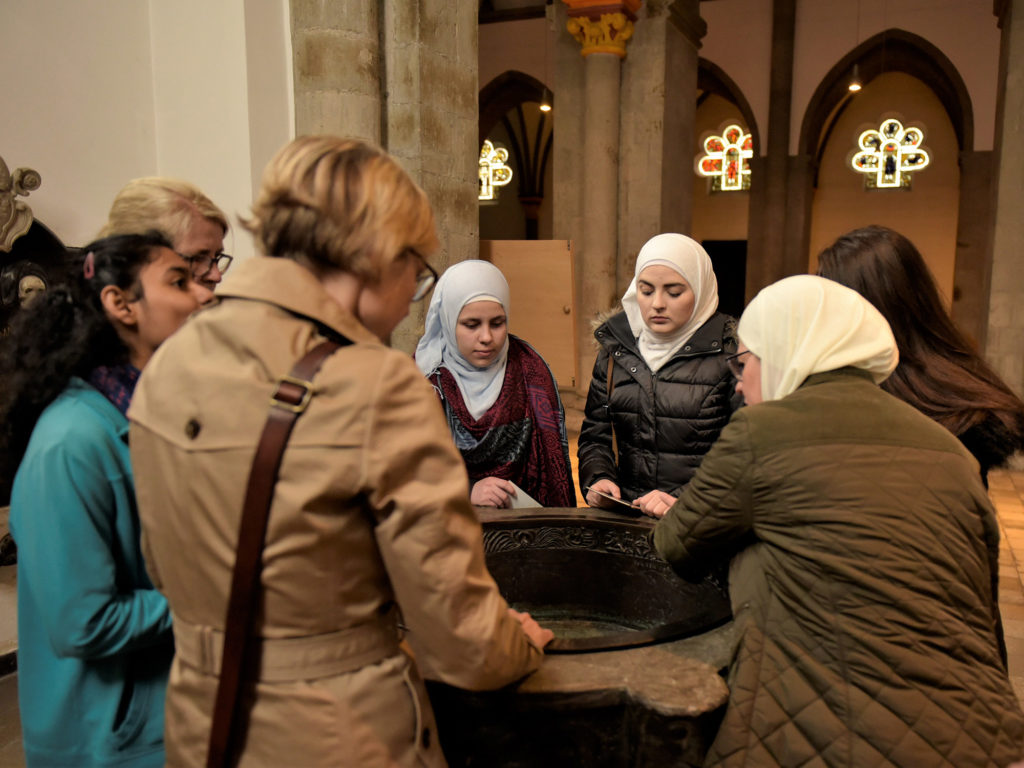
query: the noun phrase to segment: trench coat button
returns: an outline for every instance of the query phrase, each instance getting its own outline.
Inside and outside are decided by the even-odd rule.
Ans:
[[[421,735],[421,739],[422,745],[424,749],[429,749],[431,742],[431,736],[429,728],[424,728]]]
[[[614,354],[616,357],[620,357],[621,355],[621,350],[616,350]]]
[[[190,439],[195,439],[201,431],[201,425],[196,419],[190,419],[185,426],[185,434]]]

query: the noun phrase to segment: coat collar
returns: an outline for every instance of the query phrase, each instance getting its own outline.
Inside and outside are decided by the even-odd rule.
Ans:
[[[245,299],[267,302],[327,327],[355,342],[370,342],[381,343],[380,339],[363,325],[357,318],[338,304],[325,290],[315,274],[292,259],[260,256],[245,261],[232,270],[217,291],[217,295],[224,299]]]
[[[689,357],[721,352],[726,325],[730,317],[719,312],[716,313],[698,329],[687,343],[674,357]],[[610,318],[596,329],[595,336],[601,345],[610,348],[619,343],[635,354],[640,355],[637,343],[624,312],[620,312]]]
[[[110,400],[93,385],[76,376],[72,376],[66,388],[62,394],[76,399],[82,404],[90,409],[110,425],[119,438],[126,440],[129,432],[129,422],[126,416],[119,411]]]
[[[872,375],[869,371],[851,366],[847,366],[829,371],[813,374],[809,376],[800,384],[799,389],[853,377],[863,379],[874,386],[874,380]]]

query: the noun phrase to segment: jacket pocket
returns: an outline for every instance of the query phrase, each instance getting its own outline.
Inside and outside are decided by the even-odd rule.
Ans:
[[[133,743],[138,738],[144,727],[150,710],[150,702],[152,694],[152,686],[147,684],[146,680],[138,680],[133,664],[129,662],[124,669],[124,681],[114,720],[112,724],[111,745],[116,750],[120,750]]]

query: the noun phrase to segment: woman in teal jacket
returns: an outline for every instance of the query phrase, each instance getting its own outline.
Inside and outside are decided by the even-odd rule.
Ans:
[[[16,471],[12,492],[10,526],[18,548],[19,703],[28,766],[163,766],[163,699],[173,649],[170,614],[165,600],[153,587],[144,568],[129,456],[126,412],[138,374],[153,352],[198,307],[201,288],[192,282],[186,262],[158,234],[110,237],[87,246],[73,267],[67,286],[50,290],[20,314],[0,356],[0,377],[6,382],[0,401],[4,471]]]

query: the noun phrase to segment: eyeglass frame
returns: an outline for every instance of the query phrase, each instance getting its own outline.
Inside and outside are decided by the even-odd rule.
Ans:
[[[743,374],[746,363],[739,360],[743,355],[752,354],[751,350],[747,349],[731,355],[726,358],[726,363],[731,373],[738,382],[742,382],[743,378]]]
[[[418,302],[425,298],[436,284],[439,279],[439,275],[422,254],[412,248],[407,248],[405,252],[410,253],[419,258],[426,269],[418,272],[416,277],[417,281],[416,289],[411,299],[411,302]]]
[[[207,275],[212,269],[215,264],[220,272],[224,274],[230,266],[233,261],[233,256],[221,251],[210,257],[199,255],[189,256],[181,253],[182,258],[188,263],[193,279],[201,279]],[[194,265],[199,261],[208,258],[209,262],[208,267],[200,272],[196,272]],[[222,259],[227,259],[227,262],[222,268],[220,263]]]

